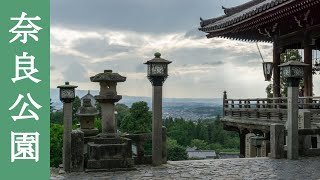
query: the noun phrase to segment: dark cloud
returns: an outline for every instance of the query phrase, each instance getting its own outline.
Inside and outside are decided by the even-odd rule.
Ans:
[[[218,0],[220,1],[206,0],[199,1],[191,0],[133,0],[79,0],[51,0],[51,23],[55,26],[59,26],[86,29],[118,29],[142,32],[161,33],[175,32],[180,31],[184,32],[190,29],[198,27],[200,22],[200,16],[205,19],[215,17],[223,14],[222,5],[229,7],[246,2],[248,0]]]
[[[109,40],[106,38],[101,39],[97,38],[81,38],[83,39],[79,39],[74,42],[73,43],[73,49],[74,49],[80,52],[88,55],[95,58],[100,58],[105,57],[109,55],[112,55],[123,52],[130,52],[128,51],[135,49],[131,47],[118,45],[110,44]]]
[[[206,62],[201,65],[215,66],[223,65],[225,63],[222,61],[218,61],[214,62]]]

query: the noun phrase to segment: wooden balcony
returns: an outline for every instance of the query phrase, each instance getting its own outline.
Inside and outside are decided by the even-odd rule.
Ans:
[[[223,117],[221,120],[227,130],[232,130],[237,131],[242,129],[246,129],[252,132],[256,130],[266,133],[270,131],[270,125],[274,123],[285,124],[287,119],[287,97],[271,98],[242,99],[227,99],[225,94],[223,101]],[[313,128],[320,128],[320,97],[299,97],[298,105],[300,111],[306,110],[310,112],[311,126]]]

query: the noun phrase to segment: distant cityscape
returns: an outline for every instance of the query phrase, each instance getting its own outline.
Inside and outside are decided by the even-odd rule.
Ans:
[[[222,98],[203,99],[183,98],[163,98],[163,118],[170,118],[168,117],[177,118],[182,118],[188,120],[196,121],[199,119],[212,119],[219,115],[221,115],[222,111]],[[122,99],[119,103],[126,104],[129,108],[134,102],[143,101],[147,102],[151,111],[152,105],[151,98],[149,97],[125,96],[124,95]],[[50,92],[52,104],[56,110],[62,109],[62,104],[59,99],[59,90],[55,89],[51,89]],[[76,96],[82,97],[88,93],[88,91],[82,90],[76,90]],[[97,95],[99,91],[89,91],[93,95]]]

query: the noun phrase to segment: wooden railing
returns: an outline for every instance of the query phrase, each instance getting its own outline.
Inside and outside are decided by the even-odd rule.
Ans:
[[[236,119],[240,119],[244,118],[246,119],[269,120],[282,121],[286,121],[287,117],[287,97],[269,98],[244,99],[228,99],[225,91],[223,98],[223,116],[226,117]],[[320,97],[299,97],[298,103],[299,109],[306,109],[310,110],[311,114],[311,121],[313,122],[320,123]]]

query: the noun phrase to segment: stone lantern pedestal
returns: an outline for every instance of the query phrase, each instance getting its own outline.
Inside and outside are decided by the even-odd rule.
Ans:
[[[83,99],[83,106],[81,106],[78,110],[76,114],[79,118],[80,125],[80,129],[84,134],[85,137],[98,135],[97,134],[99,133],[99,130],[94,126],[95,118],[99,113],[96,108],[92,106],[91,101],[91,99]]]
[[[87,171],[102,171],[100,170],[131,168],[133,167],[134,163],[132,156],[132,149],[131,140],[126,138],[120,137],[117,133],[117,127],[115,117],[115,107],[114,103],[119,101],[123,96],[117,95],[116,86],[118,82],[124,82],[127,78],[122,76],[117,73],[114,73],[110,70],[106,70],[102,73],[100,73],[90,78],[92,82],[100,82],[100,93],[94,98],[100,103],[101,109],[101,118],[102,132],[96,136],[88,139],[88,152]]]

